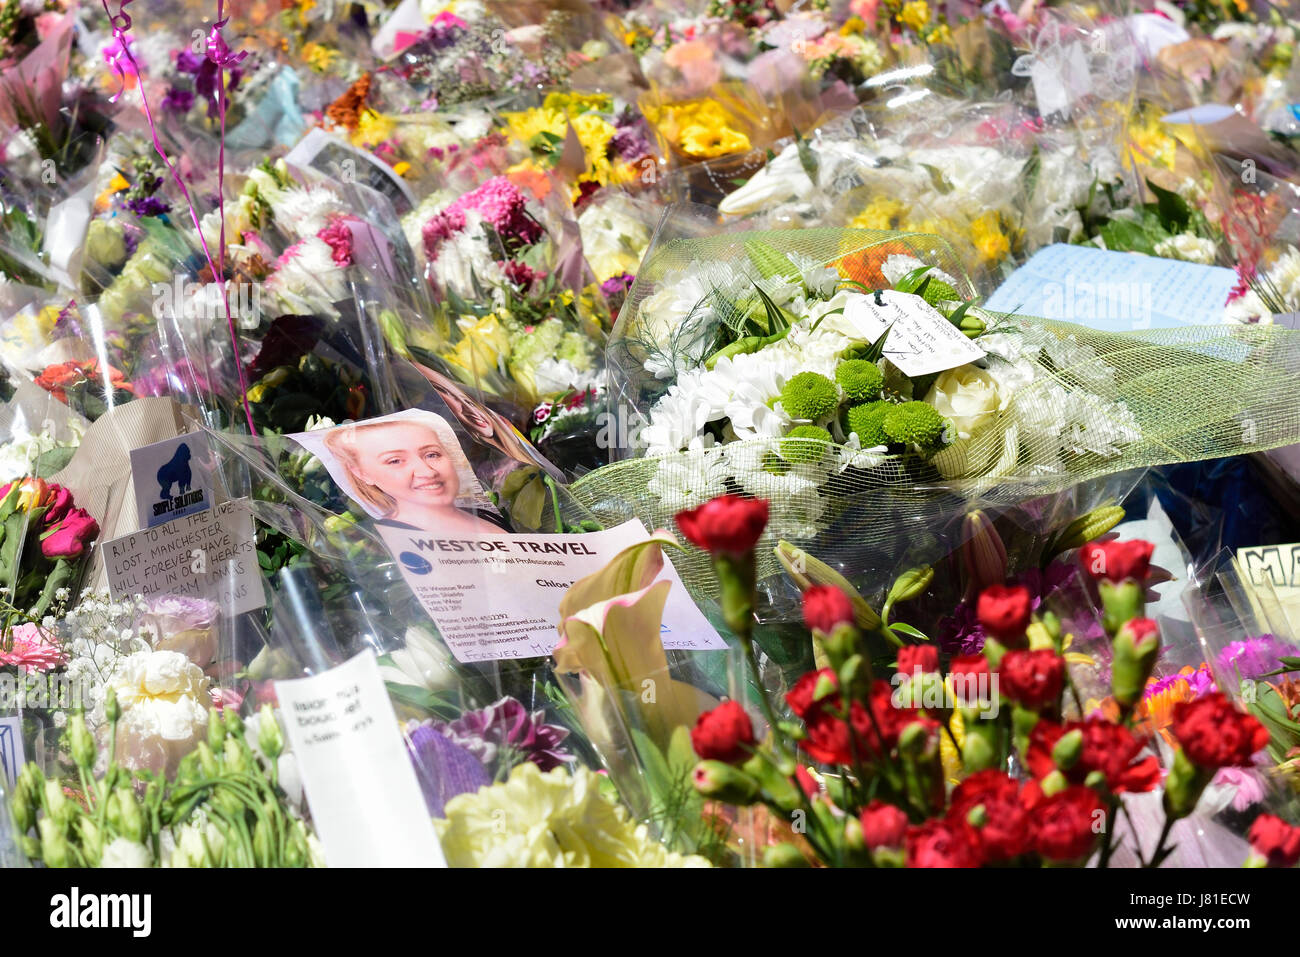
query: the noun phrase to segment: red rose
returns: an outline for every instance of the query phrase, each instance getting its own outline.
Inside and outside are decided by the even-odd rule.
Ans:
[[[969,825],[976,841],[982,861],[988,863],[1008,860],[1024,853],[1029,849],[1033,830],[1033,820],[1021,797],[1018,783],[1005,773],[994,768],[977,772],[960,783],[952,794],[948,815],[949,821]]]
[[[908,645],[899,649],[897,657],[898,673],[912,675],[918,671],[922,673],[930,673],[939,671],[939,656],[938,651],[933,645]]]
[[[1294,827],[1275,815],[1265,813],[1257,817],[1251,826],[1248,836],[1254,851],[1267,858],[1269,867],[1286,868],[1293,867],[1300,859],[1300,828]]]
[[[715,555],[720,554],[742,556],[752,551],[767,524],[768,516],[768,502],[760,499],[747,499],[732,495],[722,495],[695,509],[679,512],[676,516],[677,523],[685,538],[694,545]]]
[[[813,697],[818,681],[824,677],[834,686],[839,686],[833,669],[827,668],[803,674],[786,696],[786,700],[794,714],[805,720],[815,711],[821,711],[823,702],[814,702]]]
[[[1239,712],[1222,693],[1214,692],[1189,702],[1179,702],[1174,709],[1172,731],[1189,759],[1204,770],[1232,766],[1251,766],[1253,755],[1269,742],[1269,734],[1266,728],[1252,716]]]
[[[1063,686],[1064,662],[1052,649],[1042,649],[1034,651],[1012,650],[1003,655],[998,671],[1000,693],[1030,709],[1039,710],[1058,701]]]
[[[981,654],[954,657],[950,662],[949,672],[952,677],[953,692],[958,704],[969,708],[992,703],[992,684],[988,660]]]
[[[876,799],[861,810],[860,817],[865,845],[869,849],[882,848],[898,848],[903,846],[909,823],[906,814],[897,807]]]
[[[810,630],[816,630],[828,634],[841,624],[854,622],[854,608],[848,596],[838,587],[814,585],[803,592],[803,611],[805,623]]]
[[[1050,860],[1061,862],[1075,862],[1085,859],[1091,852],[1104,830],[1105,808],[1100,797],[1093,789],[1078,785],[1073,785],[1039,802],[1033,807],[1035,825],[1034,846],[1039,853]]]
[[[963,824],[941,819],[932,819],[921,825],[909,828],[906,835],[907,866],[921,868],[974,868],[980,866],[976,841],[969,827]]]
[[[1022,637],[1031,620],[1032,601],[1029,589],[1019,585],[1011,586],[993,585],[981,592],[977,602],[976,615],[979,622],[986,632],[1001,640],[1010,640]]]
[[[1101,719],[1091,718],[1082,722],[1071,722],[1063,726],[1049,721],[1039,721],[1031,731],[1026,763],[1034,777],[1041,779],[1057,769],[1050,753],[1063,735],[1076,729],[1082,732],[1082,746],[1078,762],[1066,773],[1071,782],[1082,783],[1092,771],[1105,773],[1107,786],[1113,792],[1139,793],[1149,791],[1159,783],[1161,775],[1158,759],[1152,754],[1136,761],[1145,744],[1129,728]]]
[[[1080,559],[1087,574],[1095,580],[1105,579],[1117,583],[1130,579],[1140,582],[1146,581],[1150,571],[1150,560],[1155,546],[1150,542],[1139,540],[1121,542],[1089,543],[1080,548]]]
[[[691,741],[696,754],[703,760],[716,760],[728,763],[737,763],[747,759],[750,753],[744,746],[752,746],[755,742],[753,727],[749,717],[736,701],[726,701],[713,710],[702,713],[691,732]]]

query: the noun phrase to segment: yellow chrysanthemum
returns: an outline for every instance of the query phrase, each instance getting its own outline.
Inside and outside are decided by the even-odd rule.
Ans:
[[[397,124],[390,118],[371,110],[363,110],[359,116],[357,130],[352,135],[351,139],[354,145],[372,146],[385,142],[394,136]]]
[[[898,14],[898,21],[918,33],[929,22],[930,11],[926,0],[909,0]]]
[[[948,23],[941,23],[932,29],[926,39],[927,43],[934,45],[951,45],[952,41],[952,34]]]
[[[992,263],[1001,261],[1010,251],[1010,240],[1001,230],[997,212],[988,211],[972,221],[970,231],[971,239],[983,262]]]
[[[612,98],[607,94],[596,93],[564,92],[555,91],[547,94],[543,102],[543,109],[557,110],[571,117],[588,111],[608,111],[612,105]]]
[[[866,28],[865,22],[859,17],[855,15],[848,18],[838,31],[842,36],[846,36],[860,34],[864,32]]]
[[[573,117],[570,122],[584,150],[591,173],[591,178],[604,185],[610,181],[612,168],[607,155],[608,144],[617,132],[616,128],[597,113],[585,113]]]
[[[692,125],[683,129],[679,143],[680,147],[687,155],[697,158],[711,158],[746,151],[751,148],[750,141],[746,135],[726,127],[708,127],[701,125]]]
[[[871,201],[849,224],[851,228],[887,230],[894,229],[905,213],[906,207],[902,202],[894,198],[882,195],[874,197]]]
[[[537,108],[523,111],[503,114],[507,133],[510,138],[523,143],[528,143],[540,134],[547,133],[563,139],[566,134],[566,118],[563,112],[556,109]]]
[[[708,867],[706,859],[673,853],[651,838],[646,827],[630,820],[626,810],[602,797],[598,775],[583,767],[572,774],[562,767],[544,773],[534,764],[526,762],[515,767],[507,781],[456,796],[446,803],[445,818],[434,821],[447,862],[454,867]]]

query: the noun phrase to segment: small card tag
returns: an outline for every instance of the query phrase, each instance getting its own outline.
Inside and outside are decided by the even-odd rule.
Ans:
[[[285,158],[288,164],[314,169],[344,184],[359,183],[374,189],[386,197],[400,217],[415,208],[415,197],[408,184],[390,167],[372,154],[355,148],[339,137],[318,127],[311,130]]]
[[[313,677],[275,682],[275,688],[315,826],[329,867],[446,867],[446,863],[378,667],[374,651],[369,649],[345,663]]]
[[[1263,585],[1266,580],[1270,582],[1279,599],[1287,603],[1300,600],[1300,544],[1277,545],[1246,547],[1237,549],[1237,559],[1252,585]]]
[[[214,503],[214,463],[208,441],[202,433],[190,433],[131,450],[130,455],[139,521],[141,528],[150,528],[211,508]]]
[[[251,507],[248,499],[239,499],[148,529],[144,529],[107,542],[103,550],[110,591],[115,601],[134,595],[176,595],[207,598],[216,602],[226,614],[239,614],[266,606],[256,552]]]
[[[402,529],[383,524],[377,526],[413,592],[436,624],[452,653],[461,662],[550,656],[558,640],[559,604],[569,585],[603,568],[618,552],[649,537],[642,525],[634,520],[604,531],[572,535],[461,535]],[[728,647],[694,603],[671,565],[666,559],[660,579],[672,582],[664,612],[661,636],[664,649],[721,650]]]
[[[0,717],[0,780],[11,788],[25,763],[22,735],[21,717],[17,716]]]
[[[907,376],[920,376],[952,369],[983,358],[985,353],[933,307],[918,296],[887,289],[878,295],[855,298],[845,310],[845,320],[870,342],[875,343],[888,331],[883,354]]]

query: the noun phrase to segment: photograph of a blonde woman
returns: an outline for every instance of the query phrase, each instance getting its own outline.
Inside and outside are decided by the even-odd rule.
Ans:
[[[438,414],[417,410],[409,411],[292,437],[319,456],[337,483],[381,525],[444,534],[497,534],[506,527],[493,513],[450,424]]]

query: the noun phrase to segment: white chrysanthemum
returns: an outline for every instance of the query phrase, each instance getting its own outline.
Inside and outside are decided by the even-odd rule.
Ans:
[[[1159,257],[1209,265],[1215,262],[1217,247],[1213,240],[1200,238],[1191,233],[1182,233],[1155,244],[1155,253]]]
[[[295,244],[278,261],[276,270],[265,283],[266,291],[283,305],[288,312],[295,314],[322,314],[335,315],[332,304],[346,296],[345,272],[335,263],[329,244],[313,235]]]
[[[271,202],[276,225],[294,240],[314,237],[319,231],[327,226],[332,219],[351,212],[345,203],[328,188],[321,186],[292,187],[284,191]]]
[[[470,209],[465,211],[465,227],[441,242],[437,247],[437,257],[433,265],[433,271],[442,286],[453,290],[463,297],[474,297],[474,281],[476,277],[481,286],[491,286],[497,295],[506,282],[505,274],[498,262],[499,252],[492,247],[482,230],[483,218],[479,211]]]
[[[664,459],[660,462],[655,475],[647,485],[647,491],[658,498],[663,509],[672,512],[694,508],[726,492],[727,469],[721,446]]]

